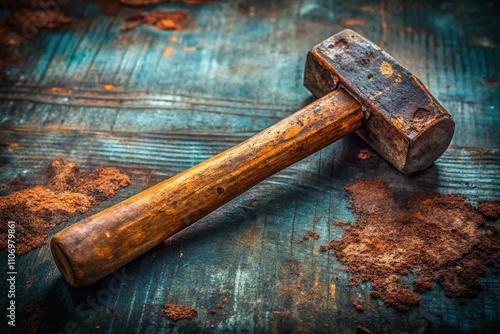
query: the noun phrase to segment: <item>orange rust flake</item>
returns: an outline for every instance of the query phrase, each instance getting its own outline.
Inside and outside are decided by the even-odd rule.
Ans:
[[[388,77],[392,76],[394,73],[393,67],[388,62],[384,61],[380,66],[380,73],[385,76]]]
[[[167,58],[171,58],[175,49],[175,46],[171,45],[169,45],[163,50],[162,55]]]
[[[404,129],[404,120],[403,118],[398,116],[399,117],[394,117],[391,119],[394,126],[399,129]]]
[[[330,297],[333,301],[334,300],[336,296],[336,285],[334,283],[330,283],[330,289],[329,287]]]
[[[359,303],[359,302],[355,300],[354,302],[353,300],[353,305],[356,309],[356,310],[360,312],[364,311],[364,309],[363,305]]]
[[[492,219],[490,220],[497,219],[500,215],[500,200],[495,200],[497,201],[480,201],[478,204],[478,211],[487,219]]]
[[[366,149],[362,149],[358,152],[357,157],[358,159],[362,160],[366,160],[371,158],[379,156],[378,155],[378,154],[372,151]]]
[[[349,200],[357,223],[348,227],[340,240],[331,240],[327,246],[323,246],[321,250],[333,249],[338,260],[347,266],[346,270],[353,275],[349,285],[357,285],[360,278],[366,282],[371,282],[371,298],[382,298],[383,303],[402,311],[407,311],[414,305],[419,304],[421,298],[419,294],[433,288],[433,281],[442,287],[447,297],[456,298],[462,303],[480,293],[480,284],[479,277],[485,274],[488,266],[494,266],[500,251],[500,229],[493,224],[487,224],[480,208],[475,208],[461,195],[455,194],[419,193],[407,195],[405,190],[394,190],[381,179],[359,180],[345,187],[349,194]],[[418,276],[413,282],[413,290],[409,289],[404,278],[410,272],[415,272]],[[356,309],[362,308],[360,301],[356,301]]]
[[[412,212],[412,216],[416,219],[423,219],[424,217],[421,211],[417,211],[413,213]]]
[[[184,22],[188,15],[188,10],[177,10],[169,11],[155,10],[148,12],[143,12],[135,13],[126,18],[128,24],[121,28],[121,32],[128,32],[135,29],[139,26],[144,24],[155,27],[160,30],[181,30]]]
[[[317,240],[321,237],[320,236],[317,232],[312,230],[308,230],[307,232],[306,230],[307,235],[311,237],[316,240]]]
[[[68,92],[68,90],[64,88],[60,87],[52,87],[48,89],[50,90],[48,91],[55,93],[64,93]]]
[[[352,27],[353,26],[362,26],[366,25],[367,21],[368,20],[355,18],[349,18],[351,19],[346,19],[342,20],[343,25],[346,26]]]
[[[197,310],[193,308],[187,306],[172,304],[166,304],[164,307],[163,314],[167,317],[174,321],[174,322],[183,319],[191,319],[197,315]]]
[[[5,196],[0,196],[0,221],[16,221],[16,240],[18,244],[16,255],[23,255],[47,243],[47,236],[54,227],[67,220],[73,215],[87,213],[93,207],[104,201],[108,200],[115,196],[121,188],[127,187],[130,183],[129,177],[113,167],[101,167],[96,169],[90,174],[80,171],[77,165],[60,158],[49,163],[46,169],[47,184],[20,190]],[[7,249],[7,239],[0,239],[0,250]],[[6,233],[7,224],[0,226],[0,233]]]

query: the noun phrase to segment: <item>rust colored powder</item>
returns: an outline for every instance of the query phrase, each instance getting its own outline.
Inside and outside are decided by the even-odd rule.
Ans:
[[[354,302],[353,300],[353,305],[356,309],[356,310],[361,312],[365,310],[364,309],[363,305],[359,303],[359,302],[355,300]]]
[[[297,242],[303,242],[309,240],[309,238],[313,238],[314,240],[318,240],[320,236],[318,232],[311,230],[307,230],[306,233],[306,235],[303,235],[299,240],[298,238]]]
[[[166,304],[163,311],[164,315],[169,318],[175,322],[182,319],[191,319],[197,315],[197,311],[193,308],[186,306],[179,305],[173,304]]]
[[[215,306],[220,309],[224,309],[225,307],[224,305],[226,304],[228,300],[226,299],[228,298],[223,298],[221,302]]]
[[[307,232],[306,230],[307,235],[311,237],[316,240],[317,240],[321,237],[320,236],[317,232],[312,230],[308,230]]]
[[[366,149],[362,149],[358,152],[357,157],[358,159],[362,160],[366,160],[371,158],[379,156],[374,152]]]
[[[298,238],[297,242],[301,242],[299,243],[309,240],[309,237],[304,235],[305,236],[302,236],[299,240]]]
[[[9,46],[17,45],[26,41],[26,39],[22,36],[26,36],[25,30],[29,30],[31,38],[38,33],[39,30],[49,30],[54,31],[62,28],[75,21],[74,19],[67,17],[56,11],[48,11],[44,9],[39,9],[35,8],[20,8],[14,11],[0,23],[0,45]]]
[[[352,225],[350,224],[352,223],[346,222],[336,220],[332,223],[334,226],[343,227],[341,228],[346,228]]]
[[[359,286],[360,284],[359,277],[355,275],[354,275],[350,277],[349,281],[348,286]]]
[[[296,241],[299,242],[303,242],[308,240],[311,238],[317,240],[321,237],[320,236],[316,231],[311,230],[307,230],[306,233],[307,234],[301,237],[301,238]]]
[[[26,22],[29,22],[36,26],[38,29],[55,30],[61,29],[63,27],[74,21],[74,19],[69,18],[60,13],[56,11],[47,11],[43,9],[24,9],[19,11],[16,11],[6,18],[5,21],[6,26],[19,32],[26,26]]]
[[[156,10],[157,11],[145,12],[140,12],[127,17],[126,21],[131,22],[121,28],[121,32],[127,32],[132,30],[136,28],[141,25],[146,24],[155,27],[160,30],[181,30],[183,23],[187,17],[189,11],[185,10],[166,11]]]
[[[485,224],[485,219],[473,206],[465,202],[466,198],[460,195],[441,195],[434,193],[422,193],[408,197],[401,194],[397,194],[380,179],[364,180],[344,187],[349,193],[354,215],[358,218],[355,225],[348,227],[341,240],[332,240],[328,245],[322,246],[321,250],[333,249],[337,258],[347,266],[349,271],[372,283],[371,297],[380,297],[386,305],[405,311],[420,302],[420,297],[415,292],[421,292],[432,287],[431,282],[435,281],[444,289],[446,296],[463,300],[477,295],[480,289],[478,278],[486,273],[486,267],[495,262],[495,256],[500,250],[500,230],[494,226]],[[401,276],[407,276],[411,271],[419,276],[414,283],[414,292],[404,286],[401,281]]]
[[[500,200],[496,200],[498,201],[482,201],[478,203],[478,210],[485,218],[490,219],[497,219],[500,215]]]
[[[428,277],[420,277],[412,281],[413,287],[413,289],[415,292],[422,293],[424,292],[432,289],[432,280]]]
[[[39,8],[37,2],[33,1],[28,3],[20,1],[9,1],[6,7],[11,8],[12,13],[0,21],[0,72],[9,64],[15,62],[18,58],[10,47],[20,44],[35,37],[40,30],[57,30],[71,23],[74,19],[69,18],[56,11],[51,11],[46,8]]]
[[[320,245],[319,250],[321,252],[327,252],[330,248],[331,250],[331,248],[325,245]]]
[[[63,222],[73,215],[79,213],[86,213],[94,206],[115,196],[120,188],[128,186],[131,182],[128,176],[121,173],[115,167],[101,167],[88,174],[81,172],[75,164],[60,158],[51,162],[47,168],[48,181],[46,185],[34,187],[14,192],[9,195],[0,197],[0,222],[12,221],[16,222],[16,255],[24,255],[33,249],[47,244],[47,235],[54,227]],[[0,249],[7,249],[7,237],[2,237],[0,241]],[[7,224],[2,224],[0,230],[2,236],[7,234]]]

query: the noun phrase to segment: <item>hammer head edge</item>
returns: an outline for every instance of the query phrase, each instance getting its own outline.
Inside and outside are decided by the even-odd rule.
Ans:
[[[384,158],[403,173],[412,173],[429,167],[449,146],[454,132],[454,122],[452,117],[429,92],[420,80],[379,47],[361,35],[351,30],[343,30],[315,46],[308,54],[305,67],[304,84],[317,98],[321,97],[336,89],[343,88],[356,100],[360,103],[365,114],[365,121],[357,133]]]

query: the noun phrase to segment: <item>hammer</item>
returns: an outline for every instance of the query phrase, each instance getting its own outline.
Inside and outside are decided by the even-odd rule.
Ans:
[[[83,287],[91,284],[111,273],[270,176],[336,141],[340,138],[355,131],[386,160],[403,173],[410,173],[424,169],[432,164],[448,147],[454,132],[454,122],[451,116],[436,100],[416,77],[380,48],[352,30],[344,30],[317,45],[308,53],[305,66],[304,85],[319,99],[243,142],[134,196],[62,230],[53,236],[50,243],[51,251],[57,266],[68,283],[74,287]]]

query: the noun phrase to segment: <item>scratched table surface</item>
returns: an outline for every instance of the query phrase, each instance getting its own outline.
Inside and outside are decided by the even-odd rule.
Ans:
[[[458,126],[449,150],[430,168],[410,177],[402,175],[381,158],[358,160],[357,152],[368,147],[355,135],[350,135],[272,177],[104,279],[87,288],[75,289],[67,285],[54,265],[47,245],[18,258],[16,331],[20,332],[61,333],[235,333],[355,333],[359,325],[375,333],[496,332],[500,325],[500,279],[491,269],[481,280],[481,294],[464,305],[446,297],[438,286],[422,295],[421,305],[404,314],[383,305],[379,299],[369,298],[370,283],[348,288],[349,275],[333,253],[319,253],[319,245],[342,236],[342,228],[330,224],[335,220],[354,221],[343,186],[361,179],[381,177],[392,187],[409,193],[428,191],[464,194],[471,201],[500,199],[500,88],[500,33],[498,1],[447,1],[275,0],[221,1],[208,5],[187,7],[181,4],[158,4],[140,10],[188,8],[189,16],[183,30],[170,32],[143,25],[128,33],[120,33],[126,17],[139,9],[101,2],[69,0],[57,10],[79,20],[59,31],[37,31],[29,41],[13,48],[20,58],[6,67],[0,85],[0,196],[19,189],[13,180],[21,174],[27,187],[42,183],[45,164],[59,156],[75,162],[86,172],[103,165],[115,166],[130,176],[133,183],[111,200],[92,210],[92,214],[233,146],[313,101],[309,93],[302,85],[303,67],[308,49],[343,28],[351,28],[376,42],[414,72],[453,116]],[[173,325],[161,312],[166,302],[192,306],[200,312],[193,320],[182,320]],[[23,311],[30,302],[46,310],[38,326],[33,326]],[[318,231],[321,239],[297,242],[308,229]],[[6,312],[7,281],[1,279],[2,314]],[[76,222],[89,215],[76,215],[52,232]],[[362,301],[366,311],[359,313],[351,304],[354,299]],[[3,250],[1,269],[6,267],[7,253]],[[224,310],[216,307],[225,298]],[[216,308],[217,313],[211,316],[207,310]],[[290,265],[301,273],[290,273]],[[2,8],[2,17],[10,12]]]

